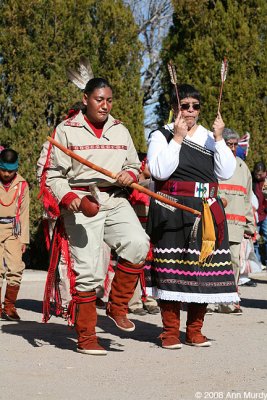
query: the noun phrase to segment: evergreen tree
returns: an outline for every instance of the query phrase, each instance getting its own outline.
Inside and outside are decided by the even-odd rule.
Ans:
[[[168,62],[171,58],[177,69],[178,83],[189,83],[198,88],[203,96],[203,106],[201,112],[202,124],[210,129],[216,116],[220,84],[220,75],[221,63],[225,54],[229,62],[228,73],[224,88],[221,111],[226,126],[233,128],[242,135],[247,131],[251,133],[251,139],[248,163],[250,168],[255,161],[262,159],[267,160],[266,109],[266,87],[267,83],[266,74],[267,59],[266,54],[266,26],[267,4],[265,0],[248,0],[244,1],[230,0],[173,0],[174,13],[173,22],[168,35],[164,42],[162,51],[163,63],[166,67]],[[166,120],[168,107],[168,95],[162,94],[160,104],[159,117]],[[162,85],[164,93],[168,93],[170,86],[167,68],[163,72]]]
[[[32,187],[31,215],[33,224],[37,227],[41,212],[40,205],[36,198],[38,191],[35,176],[36,161],[39,155],[42,144],[58,123],[63,119],[71,105],[82,98],[82,92],[67,80],[66,67],[76,67],[81,55],[88,57],[91,62],[95,76],[101,76],[109,79],[114,89],[114,107],[111,114],[123,121],[130,131],[138,150],[144,150],[145,145],[143,123],[142,96],[140,90],[140,45],[137,28],[130,10],[121,0],[104,0],[100,2],[96,0],[1,0],[0,6],[0,118],[1,142],[11,146],[20,153],[20,171]]]
[[[141,44],[138,39],[138,28],[134,21],[132,13],[128,6],[123,5],[123,1],[119,0],[113,1],[107,0],[97,1],[90,7],[91,23],[93,28],[92,39],[94,45],[91,50],[92,57],[97,65],[98,74],[107,77],[110,81],[112,85],[114,93],[114,105],[112,111],[112,115],[122,120],[130,131],[132,135],[137,150],[144,151],[146,147],[144,137],[144,131],[143,122],[144,118],[140,77],[141,59],[140,54],[141,48]]]

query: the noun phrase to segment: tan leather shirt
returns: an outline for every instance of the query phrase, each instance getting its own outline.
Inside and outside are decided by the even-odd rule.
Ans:
[[[109,115],[108,119],[104,126],[102,134],[100,138],[97,137],[85,120],[81,112],[73,118],[63,121],[56,129],[55,140],[61,144],[87,160],[116,174],[122,170],[133,172],[136,176],[139,174],[140,162],[130,134],[126,127],[120,122]],[[107,187],[115,184],[115,180],[83,165],[70,157],[54,146],[51,155],[51,164],[48,170],[46,183],[50,188],[57,199],[59,203],[65,195],[77,186],[86,186],[93,183],[100,187]]]
[[[23,177],[17,174],[7,192],[4,187],[0,181],[0,217],[14,217],[16,216],[18,201],[21,189],[21,183],[26,181]],[[29,243],[29,188],[27,183],[24,191],[22,195],[22,200],[19,212],[19,217],[21,225],[21,233],[20,238],[22,243],[27,244]],[[1,223],[0,228],[1,230]]]

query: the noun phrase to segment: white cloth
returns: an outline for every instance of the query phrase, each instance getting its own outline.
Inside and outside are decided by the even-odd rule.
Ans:
[[[253,243],[251,239],[243,238],[242,243],[241,241],[240,260],[240,275],[238,284],[241,285],[245,284],[246,282],[250,281],[249,274],[253,273],[254,274],[261,273],[262,271],[261,265],[256,256],[254,249]]]
[[[255,210],[254,217],[255,215],[255,220],[256,224],[259,222],[258,213],[257,211],[259,206],[259,202],[257,197],[253,191],[252,192],[252,205]]]

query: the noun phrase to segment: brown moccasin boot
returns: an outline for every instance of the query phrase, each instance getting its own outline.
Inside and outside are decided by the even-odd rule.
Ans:
[[[126,314],[116,314],[112,312],[112,308],[110,303],[108,303],[107,310],[107,315],[115,324],[119,329],[127,332],[131,332],[135,330],[135,324],[131,321],[128,318]]]
[[[139,276],[142,271],[143,263],[135,265],[125,260],[120,259],[112,283],[107,310],[107,316],[114,321],[115,325],[120,329],[124,331],[131,332],[135,330],[135,324],[127,318],[127,314],[128,308],[128,304],[132,297],[139,278]]]
[[[99,344],[96,336],[95,329],[97,321],[96,302],[95,291],[89,292],[82,292],[78,291],[77,294],[78,298],[76,306],[75,331],[76,330],[78,337],[78,342],[77,351],[84,354],[95,355],[107,355],[107,351],[102,347]]]
[[[182,345],[179,339],[180,319],[180,302],[174,301],[169,301],[161,300],[160,303],[161,314],[163,326],[163,332],[160,336],[162,343],[162,347],[166,349],[181,349]]]
[[[211,347],[211,342],[201,333],[202,325],[203,327],[204,317],[206,312],[207,304],[188,303],[188,308],[187,319],[186,326],[187,324],[186,333],[186,344],[197,347]]]
[[[4,303],[4,307],[2,313],[2,318],[7,320],[14,321],[20,321],[20,318],[16,310],[15,305],[15,304],[20,287],[19,285],[7,285],[6,290]]]

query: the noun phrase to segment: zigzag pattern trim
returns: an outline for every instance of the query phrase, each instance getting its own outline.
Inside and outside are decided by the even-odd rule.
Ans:
[[[151,265],[144,265],[143,270],[151,270]]]
[[[154,269],[158,272],[164,273],[165,272],[170,274],[190,276],[216,276],[233,275],[233,271],[232,270],[226,271],[216,271],[210,272],[192,271],[194,272],[187,271],[173,270],[175,269],[159,268],[159,267]]]
[[[162,253],[160,254],[169,253],[167,254],[174,253],[181,253],[179,254],[186,253],[195,254],[200,255],[200,251],[195,249],[178,248],[174,248],[166,249],[168,248],[163,249],[159,248],[154,248],[153,251],[155,253]],[[224,249],[220,250],[218,249],[212,252],[213,255],[222,254],[230,254],[230,249]]]
[[[179,260],[172,260],[174,259],[167,260],[169,259],[154,258],[154,261],[162,263],[165,263],[170,264],[168,263],[177,264],[193,265],[198,265],[202,267],[217,267],[229,265],[229,266],[233,264],[231,263],[233,262],[229,261],[214,263],[201,263],[197,261]]]

